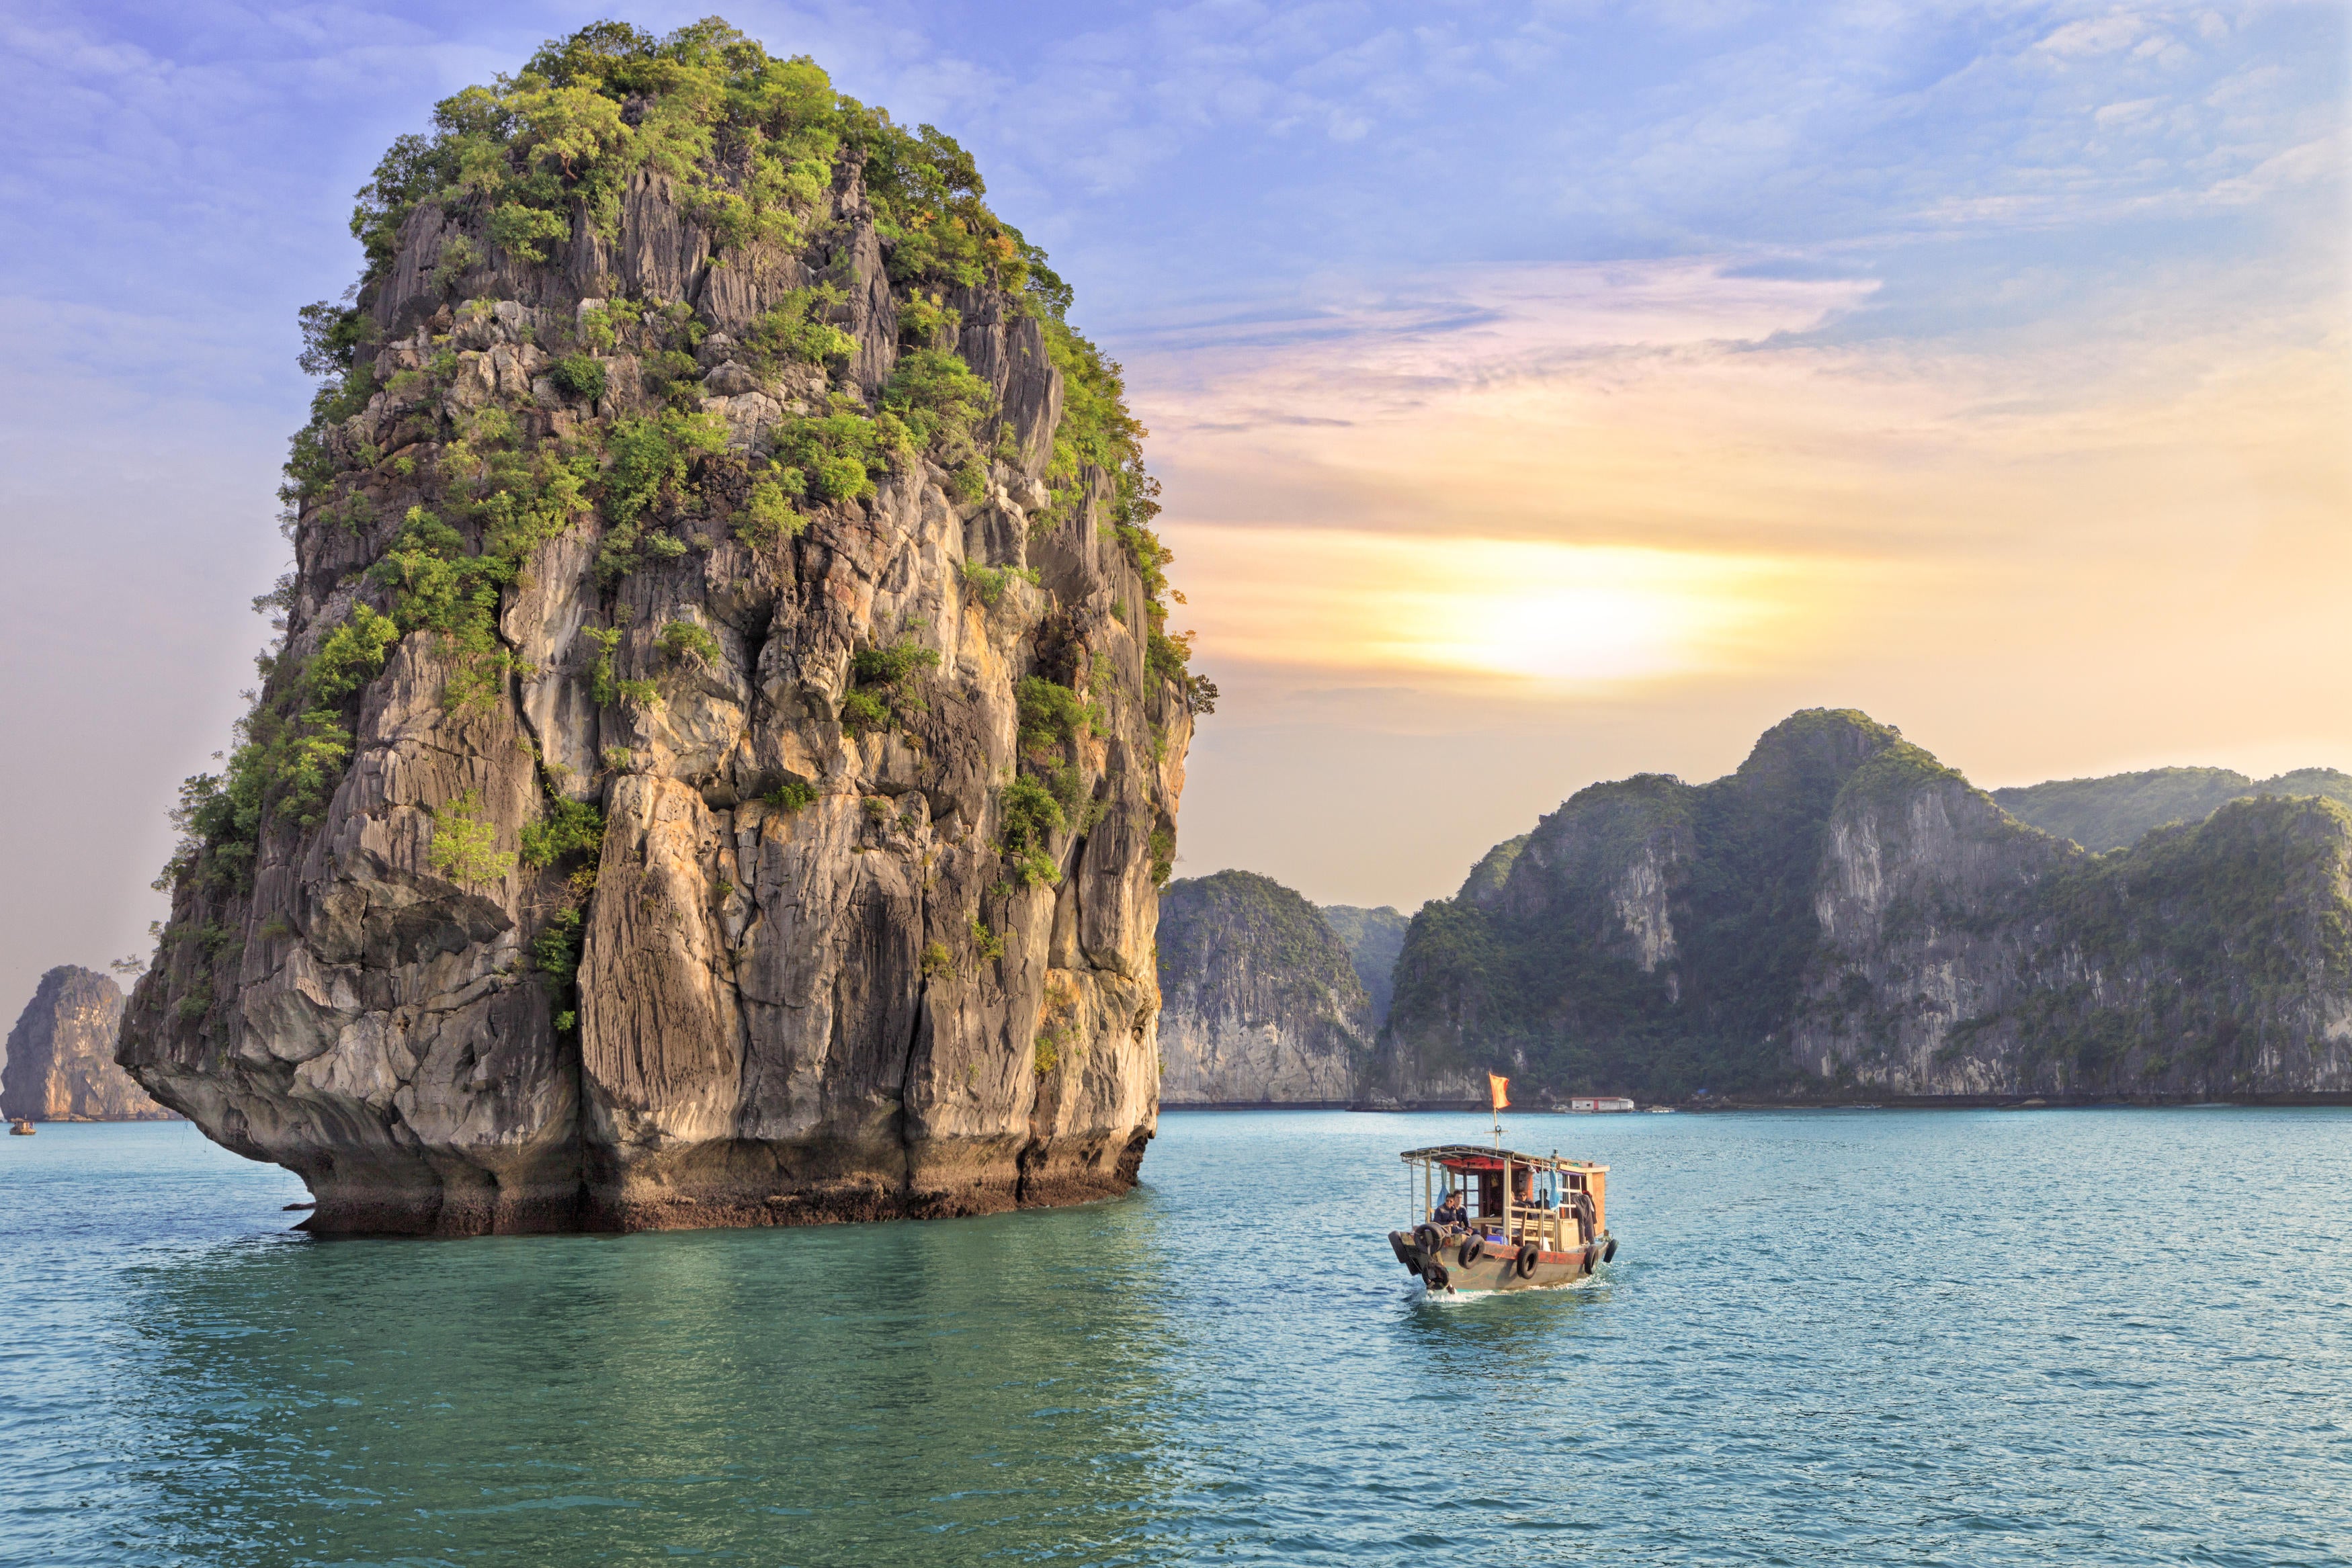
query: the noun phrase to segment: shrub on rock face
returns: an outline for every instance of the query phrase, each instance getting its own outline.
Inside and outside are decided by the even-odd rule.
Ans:
[[[607,382],[606,371],[600,361],[588,354],[573,354],[557,361],[548,371],[549,379],[558,389],[568,396],[592,402],[604,395]]]
[[[858,352],[857,340],[828,319],[828,313],[844,304],[844,292],[837,285],[821,284],[787,292],[781,302],[762,314],[751,331],[750,341],[755,358],[764,365],[798,361],[820,365],[845,363]]]
[[[715,666],[720,657],[721,649],[718,640],[708,629],[691,621],[678,620],[666,624],[658,640],[660,646],[675,659],[690,662],[706,669]]]
[[[604,826],[603,815],[593,805],[556,796],[546,801],[547,816],[540,822],[526,824],[520,831],[522,862],[534,869],[546,869],[572,855],[595,852],[601,847]]]
[[[734,530],[739,540],[754,549],[770,548],[798,536],[808,527],[808,518],[791,506],[783,485],[773,477],[764,477],[752,484]]]
[[[499,881],[515,868],[516,852],[498,851],[496,825],[484,818],[479,791],[470,790],[434,812],[434,831],[426,855],[427,864],[436,872],[468,887]]]

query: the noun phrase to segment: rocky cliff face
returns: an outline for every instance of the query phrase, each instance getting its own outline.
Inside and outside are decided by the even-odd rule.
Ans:
[[[1155,1123],[1157,883],[1168,873],[1192,719],[1209,692],[1160,627],[1163,551],[1116,371],[1061,320],[1068,291],[989,209],[961,150],[834,95],[821,74],[708,22],[657,41],[607,23],[542,52],[520,77],[442,104],[436,136],[396,145],[353,220],[372,256],[354,308],[313,308],[309,362],[331,377],[288,472],[296,570],[281,590],[287,632],[225,776],[189,781],[169,930],[131,1005],[122,1058],[141,1081],[230,1148],[296,1169],[318,1197],[314,1229],[439,1232],[766,1223],[972,1212],[1102,1196],[1130,1186]]]
[[[1255,873],[1231,871],[1171,883],[1162,898],[1159,954],[1163,1103],[1172,1105],[1340,1103],[1351,1099],[1358,1067],[1371,1038],[1369,1003],[1347,950],[1316,908],[1289,888]]]
[[[6,1040],[5,1067],[0,1069],[0,1117],[37,1121],[127,1121],[171,1119],[172,1113],[136,1084],[114,1060],[124,998],[110,977],[79,967],[62,966],[46,972]]]
[[[1737,774],[1701,787],[1652,775],[1581,790],[1517,847],[1505,868],[1417,915],[1398,968],[1398,999],[1372,1075],[1376,1091],[1407,1099],[1463,1098],[1487,1068],[1518,1073],[1528,1091],[1916,1095],[2338,1095],[2352,1092],[2352,815],[2324,798],[2241,800],[2200,824],[2159,830],[2128,850],[2098,856],[2019,821],[1955,772],[1863,715],[1818,711],[1796,716],[1764,737]]]
[[[1409,919],[1393,907],[1319,906],[1323,919],[1344,946],[1368,998],[1370,1023],[1375,1033],[1385,1024],[1393,995],[1393,971],[1410,925]]]

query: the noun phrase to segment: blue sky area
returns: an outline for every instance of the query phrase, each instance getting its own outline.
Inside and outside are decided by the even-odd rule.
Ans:
[[[1744,559],[1835,549],[1854,573],[1931,556],[1950,582],[1992,580],[2059,525],[2006,531],[2000,504],[1919,525],[1895,523],[1910,446],[1860,447],[1838,472],[1764,473],[1737,496],[1788,491],[1816,536],[1697,497],[1671,523],[1559,510],[1513,492],[1452,507],[1444,475],[1491,468],[1470,434],[1373,497],[1341,482],[1361,464],[1276,430],[1362,425],[1341,395],[1359,375],[1405,424],[1512,385],[1565,396],[1627,342],[1711,344],[1706,377],[1774,364],[1856,407],[1968,386],[1919,421],[2011,442],[1992,462],[2082,460],[2125,428],[2261,430],[2267,416],[2194,413],[2214,387],[2293,363],[2334,422],[2346,387],[2347,9],[2341,5],[1649,4],[730,5],[725,16],[776,52],[814,55],[846,92],[951,131],[977,154],[997,209],[1045,247],[1078,290],[1074,318],[1129,364],[1141,413],[1159,432],[1180,578],[1197,526],[1199,603],[1235,550],[1218,526],[1526,538],[1576,548],[1747,538]],[[265,627],[244,608],[287,564],[274,525],[276,469],[310,393],[294,363],[296,307],[342,291],[360,262],[345,225],[352,194],[393,136],[425,127],[434,99],[517,65],[542,40],[609,15],[659,31],[703,13],[664,6],[17,4],[0,21],[0,314],[16,362],[0,396],[0,520],[13,569],[0,584],[7,810],[0,826],[0,1009],[52,962],[96,963],[142,946],[173,786],[225,743]],[[1204,604],[1203,656],[1233,694],[1196,753],[1185,872],[1252,863],[1329,899],[1411,904],[1447,890],[1477,851],[1589,779],[1652,766],[1719,771],[1778,711],[1852,690],[1916,700],[1954,760],[1990,784],[2165,758],[2352,763],[2343,721],[2210,716],[2116,664],[2065,707],[2032,709],[2030,742],[2003,733],[2000,700],[2025,668],[1880,685],[1849,651],[1794,672],[1739,669],[1665,687],[1486,688],[1290,654],[1224,631]],[[2337,571],[2310,518],[2342,512],[2342,465],[2238,437],[2210,466],[2294,495],[2266,528],[2289,577]],[[1383,868],[1361,846],[1399,841],[1407,821],[1329,800],[1433,743],[1465,797],[1443,831]],[[1654,429],[1713,405],[1657,351],[1640,361]],[[2073,612],[2016,597],[1986,600],[1983,625]],[[2158,524],[2190,583],[2212,538]],[[1947,443],[1918,483],[1981,464]],[[1888,515],[1886,552],[1848,548]],[[2264,655],[2290,672],[2317,642]],[[2095,558],[2115,534],[2063,547]],[[1803,430],[1755,441],[1805,449]]]

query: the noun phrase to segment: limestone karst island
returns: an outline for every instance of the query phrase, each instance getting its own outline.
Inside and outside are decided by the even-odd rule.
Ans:
[[[1355,1568],[1622,1563],[1661,1568],[2352,1568],[2352,5],[2061,1],[1456,5],[833,0],[720,20],[667,6],[19,5],[0,32],[11,141],[0,189],[0,653],[11,761],[0,823],[0,1567]]]
[[[647,56],[593,28],[541,53],[520,77],[455,95],[385,155],[353,218],[368,258],[350,301],[306,314],[306,361],[322,383],[288,471],[296,567],[280,590],[286,629],[226,769],[185,787],[169,930],[126,1015],[121,1060],[153,1094],[232,1149],[297,1170],[317,1197],[312,1229],[438,1233],[728,1225],[962,1214],[1107,1196],[1132,1184],[1157,1112],[1153,900],[1172,862],[1186,747],[1210,689],[1169,633],[1153,493],[1118,372],[1066,319],[1071,291],[984,200],[982,174],[954,141],[837,95],[820,68],[717,32]]]

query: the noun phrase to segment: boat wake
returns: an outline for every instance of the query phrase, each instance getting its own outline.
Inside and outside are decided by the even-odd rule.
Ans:
[[[1432,1290],[1417,1281],[1407,1289],[1406,1297],[1432,1306],[1451,1307],[1509,1297],[1542,1293],[1576,1292],[1606,1282],[1606,1277],[1596,1274],[1554,1283],[1518,1287],[1509,1290]]]

